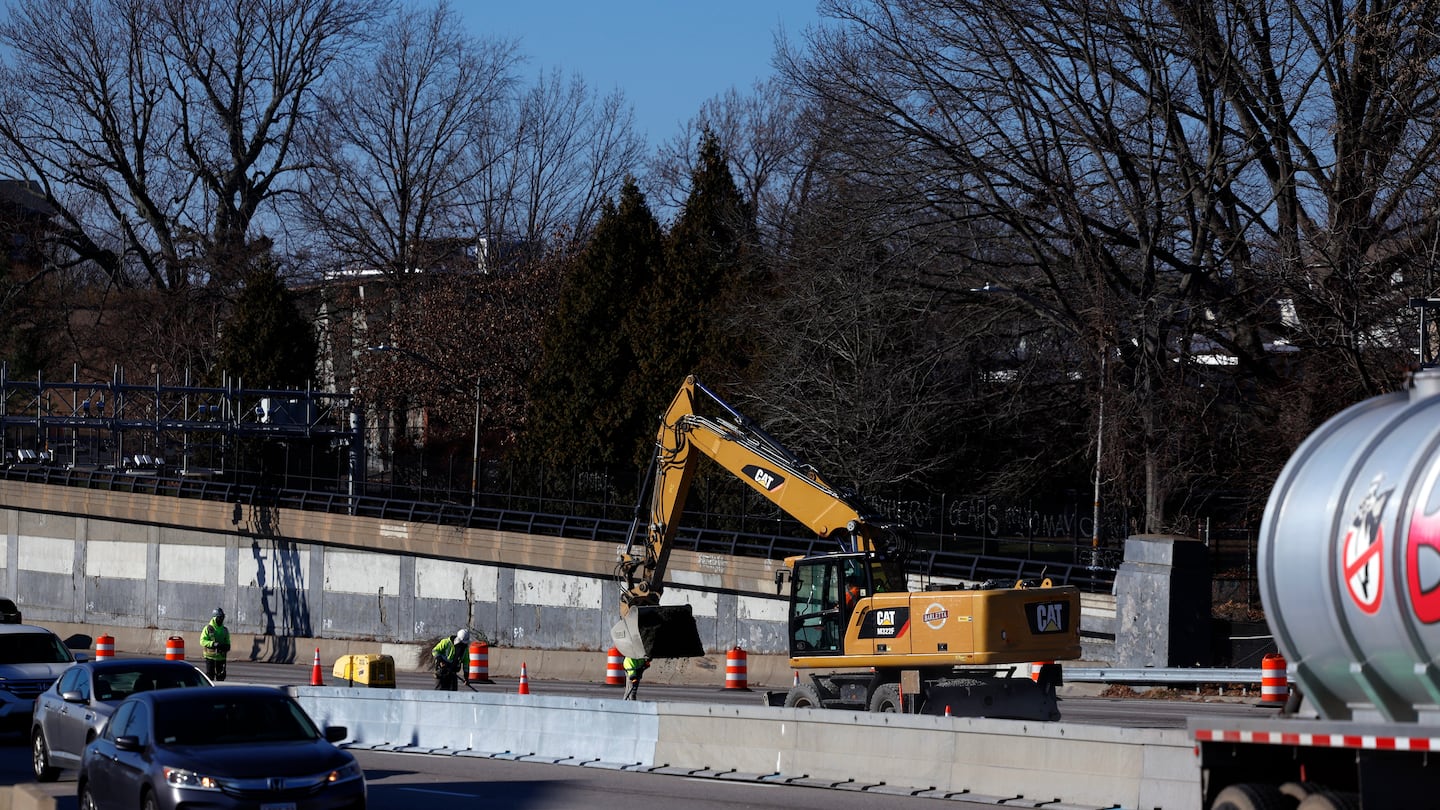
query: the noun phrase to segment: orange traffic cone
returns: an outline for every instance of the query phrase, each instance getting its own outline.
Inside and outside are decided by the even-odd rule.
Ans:
[[[799,686],[800,682],[798,670],[795,670],[793,675],[792,686]]]
[[[525,695],[531,694],[530,692],[526,664],[522,662],[519,681],[518,694]]]
[[[322,672],[320,658],[320,649],[316,647],[310,685],[313,686],[323,686],[324,682]]]

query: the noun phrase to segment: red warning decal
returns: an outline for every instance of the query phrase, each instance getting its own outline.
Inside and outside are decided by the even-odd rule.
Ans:
[[[1433,461],[1420,488],[1420,494],[1411,518],[1407,539],[1405,559],[1406,568],[1405,577],[1408,595],[1416,618],[1425,625],[1440,622],[1440,508],[1432,508],[1427,512],[1435,493],[1437,479],[1440,475],[1440,459]]]
[[[1353,602],[1363,613],[1374,614],[1379,610],[1383,595],[1383,528],[1380,518],[1394,487],[1381,492],[1379,488],[1384,476],[1378,474],[1372,482],[1368,492],[1358,505],[1342,544],[1342,570],[1346,588]]]

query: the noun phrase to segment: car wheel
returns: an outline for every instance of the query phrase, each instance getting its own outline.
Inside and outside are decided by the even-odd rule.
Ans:
[[[58,777],[61,770],[51,765],[49,752],[43,730],[37,727],[34,731],[32,737],[32,765],[35,778],[40,782],[48,782],[55,781]]]
[[[142,810],[159,810],[159,806],[154,793],[146,791],[142,799]]]
[[[87,783],[81,782],[78,787],[78,804],[79,810],[97,810],[96,805],[90,792]]]

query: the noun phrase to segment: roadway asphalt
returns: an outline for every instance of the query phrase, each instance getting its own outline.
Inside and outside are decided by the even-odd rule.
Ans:
[[[1128,695],[1105,684],[1077,683],[1061,687],[1060,706],[1063,722],[1135,728],[1185,728],[1187,718],[1194,715],[1255,717],[1272,715],[1276,709],[1262,706],[1257,698],[1198,694],[1177,690],[1151,690]],[[707,686],[643,682],[640,691],[641,700],[725,704],[764,704],[764,690],[741,690]],[[230,680],[277,685],[310,685],[314,666],[236,661],[230,664]],[[529,693],[613,699],[623,688],[594,681],[554,680],[527,677]],[[396,673],[397,689],[434,689],[434,677],[424,672],[402,671]],[[461,686],[486,692],[518,692],[519,682],[514,677],[493,677],[492,683]],[[322,669],[322,684],[332,686],[350,685]],[[1106,696],[1106,692],[1121,692],[1120,696]]]
[[[357,752],[372,784],[372,810],[408,810],[416,800],[429,797],[466,802],[477,797],[504,799],[503,806],[534,810],[580,806],[606,810],[631,807],[638,796],[681,810],[706,810],[727,805],[794,810],[859,808],[994,807],[983,803],[864,794],[801,788],[769,791],[765,785],[735,785],[711,778],[703,780],[703,789],[684,777],[598,771],[579,767],[444,757],[414,757],[376,752]],[[1260,705],[1258,699],[1196,695],[1164,691],[1165,699],[1103,696],[1104,684],[1069,684],[1062,691],[1062,722],[1137,728],[1183,728],[1189,716],[1265,716],[1275,710]],[[762,691],[658,683],[642,685],[642,700],[737,704],[764,702]],[[280,685],[310,685],[313,675],[313,665],[232,662],[229,682]],[[31,782],[26,739],[18,734],[0,738],[0,784]],[[621,688],[596,682],[529,679],[530,693],[613,699]],[[59,782],[41,787],[57,801],[57,810],[76,810],[72,773]],[[403,671],[396,675],[398,689],[433,689],[433,678],[425,672]],[[516,678],[494,678],[492,683],[461,687],[494,692],[519,691]],[[320,675],[325,685],[348,686],[324,670]]]

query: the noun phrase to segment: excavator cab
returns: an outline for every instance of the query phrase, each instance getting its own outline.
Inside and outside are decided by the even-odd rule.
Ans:
[[[788,561],[791,585],[789,646],[791,657],[844,654],[844,640],[851,617],[860,600],[879,592],[892,590],[893,570],[872,552],[826,554],[808,558],[793,558]]]

